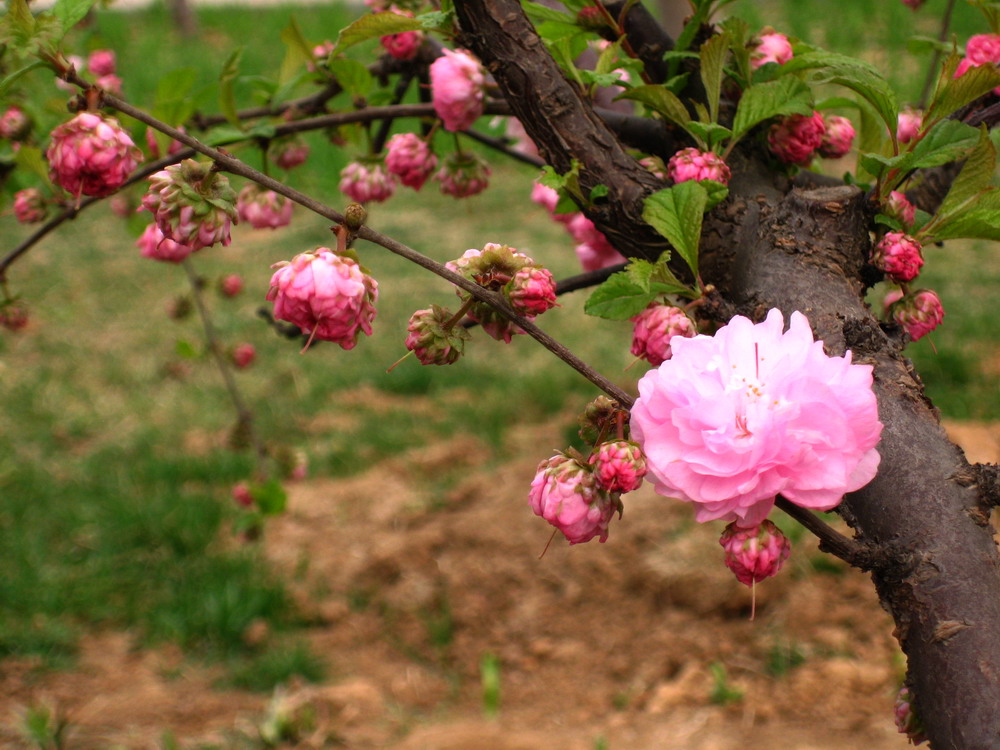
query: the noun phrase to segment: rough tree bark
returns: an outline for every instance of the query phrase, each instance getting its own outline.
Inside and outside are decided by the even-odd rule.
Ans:
[[[867,487],[846,497],[838,511],[872,552],[872,577],[881,601],[895,619],[897,637],[909,661],[909,680],[934,749],[1000,749],[1000,561],[989,520],[990,502],[960,450],[947,439],[911,365],[902,355],[898,331],[883,330],[863,301],[871,216],[859,190],[845,186],[803,190],[772,174],[750,154],[734,160],[730,199],[706,218],[701,268],[705,283],[714,283],[737,310],[759,321],[771,307],[805,313],[832,355],[852,349],[856,361],[872,363],[884,432],[878,449],[883,459],[878,476]],[[480,56],[548,162],[562,173],[579,160],[584,190],[601,183],[609,186],[609,200],[586,213],[625,255],[653,258],[664,244],[641,219],[643,198],[661,186],[626,151],[554,63],[515,0],[460,0],[456,3],[464,44]]]

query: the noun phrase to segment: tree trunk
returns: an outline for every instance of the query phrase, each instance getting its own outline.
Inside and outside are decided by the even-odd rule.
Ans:
[[[948,441],[909,361],[903,357],[897,331],[884,331],[863,301],[864,262],[869,253],[870,214],[858,189],[844,186],[805,191],[791,188],[788,180],[770,173],[764,164],[747,155],[734,160],[730,199],[706,218],[702,247],[702,274],[742,313],[761,321],[769,308],[804,312],[832,356],[851,348],[856,361],[873,364],[880,415],[885,427],[879,447],[882,460],[878,476],[867,487],[846,497],[838,510],[872,552],[872,575],[880,600],[896,621],[895,633],[909,661],[909,681],[934,749],[1000,749],[1000,559],[989,522],[990,504],[960,450]],[[600,183],[609,186],[608,201],[585,211],[621,252],[632,257],[655,258],[665,244],[641,219],[644,197],[662,186],[630,156],[546,52],[516,0],[460,0],[456,4],[464,43],[482,59],[548,162],[560,172],[568,171],[573,160],[580,161],[583,192]]]

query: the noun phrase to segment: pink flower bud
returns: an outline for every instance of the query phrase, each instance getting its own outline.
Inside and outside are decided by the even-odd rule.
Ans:
[[[295,256],[290,263],[276,264],[277,269],[271,280],[267,299],[274,301],[274,318],[297,324],[303,333],[319,339],[338,343],[345,351],[355,347],[360,332],[371,335],[371,324],[376,314],[375,303],[378,297],[378,283],[351,258],[337,255],[328,248],[321,247],[316,250]]]
[[[514,310],[521,314],[528,316],[537,316],[557,305],[556,298],[556,284],[551,272],[542,267],[531,265],[518,270],[505,289],[506,294]]]
[[[109,49],[99,49],[91,52],[88,58],[87,65],[89,71],[93,76],[99,77],[116,73],[116,56],[114,51]]]
[[[14,213],[18,222],[27,224],[42,222],[47,215],[47,204],[40,191],[35,188],[27,188],[16,193],[13,206]]]
[[[573,215],[566,224],[568,230],[578,244],[575,249],[578,258],[584,271],[591,271],[626,262],[626,258],[617,251],[606,238],[584,214],[578,213]]]
[[[419,190],[423,185],[437,166],[437,159],[425,141],[414,133],[400,133],[392,136],[387,143],[387,152],[385,162],[385,166],[390,173],[396,176],[403,185]]]
[[[678,183],[691,180],[712,180],[727,186],[731,176],[730,169],[718,155],[710,151],[702,151],[691,146],[678,152],[669,160],[667,167],[669,177],[674,183]]]
[[[0,117],[0,137],[14,141],[18,141],[24,138],[30,132],[31,126],[31,120],[21,107],[12,104]]]
[[[233,486],[231,493],[233,500],[240,506],[246,508],[253,508],[254,502],[249,486],[246,482],[239,482]]]
[[[414,353],[422,365],[452,365],[464,352],[465,341],[470,337],[469,332],[460,325],[449,325],[453,317],[451,311],[433,304],[430,308],[416,311],[411,317],[408,324],[408,333],[405,343],[406,348]]]
[[[285,170],[290,170],[301,165],[307,160],[310,150],[309,145],[295,137],[283,140],[272,142],[268,155],[277,166]]]
[[[135,243],[140,249],[143,257],[171,263],[180,263],[193,252],[192,248],[164,237],[158,225],[154,222],[148,225],[139,239]]]
[[[16,302],[9,302],[0,306],[0,327],[12,332],[22,331],[29,324],[29,315],[27,307],[24,304]]]
[[[245,369],[251,366],[255,360],[256,356],[256,352],[254,346],[249,343],[242,343],[231,349],[230,358],[234,365],[239,369]]]
[[[224,296],[230,298],[236,297],[243,291],[244,283],[242,277],[238,274],[229,274],[220,278],[219,283],[219,292]]]
[[[910,742],[914,745],[919,745],[928,740],[924,726],[922,721],[913,708],[911,695],[908,687],[904,685],[900,689],[895,700],[894,711],[895,723],[899,733],[906,734]]]
[[[885,214],[898,220],[906,227],[912,226],[916,215],[916,208],[906,197],[901,191],[891,191],[889,198],[883,208]]]
[[[825,126],[821,113],[815,112],[810,116],[792,115],[771,126],[768,137],[770,151],[784,163],[805,166],[809,164],[814,153],[821,145],[825,131]]]
[[[908,235],[900,232],[888,232],[879,242],[874,249],[871,262],[877,268],[885,273],[891,280],[902,283],[910,281],[917,276],[924,262],[921,252],[921,244]]]
[[[897,140],[902,144],[908,143],[919,135],[922,128],[922,112],[907,107],[898,113],[897,130]]]
[[[382,46],[390,56],[398,60],[411,60],[415,58],[425,36],[424,32],[419,30],[413,30],[382,36],[380,40]],[[390,8],[391,12],[408,17],[413,17],[413,13],[395,8]]]
[[[532,259],[508,246],[495,243],[487,243],[482,250],[474,249],[467,250],[462,257],[445,264],[449,269],[490,290],[506,294],[510,293],[512,281],[519,272],[526,268],[537,267]],[[484,331],[494,338],[509,344],[514,334],[523,334],[523,330],[485,303],[474,302],[468,312],[469,318],[480,323]],[[464,290],[455,289],[464,304],[470,300],[470,294]],[[523,313],[529,319],[533,319],[535,314]]]
[[[597,536],[602,543],[607,540],[609,524],[618,507],[618,502],[598,486],[594,476],[588,468],[575,459],[562,454],[558,454],[539,464],[529,495],[529,503],[535,514],[541,516],[565,535],[570,544],[587,542]]]
[[[122,93],[122,88],[123,80],[118,76],[114,74],[109,74],[96,79],[95,84],[97,87],[113,95],[120,96]]]
[[[740,528],[735,521],[727,525],[720,539],[720,545],[725,549],[725,564],[736,576],[741,583],[748,586],[777,574],[788,557],[791,549],[790,543],[775,524],[765,519],[759,525],[748,528]]]
[[[697,331],[694,323],[683,310],[660,302],[653,302],[643,311],[631,319],[634,324],[631,353],[657,366],[672,357],[671,342],[675,337],[690,338],[696,335]]]
[[[71,120],[58,126],[52,131],[50,144],[46,153],[50,166],[49,178],[74,196],[84,195],[101,197],[111,194],[123,184],[142,158],[142,154],[115,118],[82,111]]]
[[[851,122],[848,118],[836,115],[829,115],[824,118],[825,131],[818,152],[822,157],[834,159],[843,157],[851,150],[856,133]]]
[[[239,222],[235,204],[237,197],[225,176],[213,170],[211,163],[201,163],[186,158],[181,163],[169,166],[149,177],[150,187],[142,199],[142,209],[152,212],[163,237],[189,247],[194,251],[219,243],[229,246],[231,224]]]
[[[394,194],[396,185],[395,179],[380,159],[369,159],[350,162],[340,173],[339,189],[352,200],[358,203],[365,203],[370,201],[383,202]]]
[[[488,165],[472,152],[457,152],[450,155],[445,161],[441,169],[433,178],[441,184],[441,192],[456,198],[471,197],[485,190],[488,186],[488,181],[491,171]]]
[[[955,79],[962,76],[968,69],[986,64],[995,64],[1000,63],[1000,35],[994,34],[980,34],[971,36],[966,46],[966,55],[960,63],[954,74]],[[1000,87],[994,88],[994,93],[1000,93]]]
[[[429,70],[430,74],[433,106],[436,112],[443,122],[445,129],[453,132],[468,129],[483,112],[485,74],[478,60],[466,51],[443,49],[443,55],[432,63]]]
[[[240,220],[247,222],[255,229],[269,228],[274,229],[286,226],[290,223],[293,209],[293,204],[290,199],[271,190],[267,190],[255,183],[249,183],[240,191],[237,202],[237,209]]]
[[[324,42],[313,47],[312,52],[314,60],[307,63],[307,69],[311,72],[316,72],[318,65],[325,65],[330,54],[334,50],[335,46],[331,40],[325,40]]]
[[[770,33],[762,33],[759,38],[760,42],[751,54],[751,67],[756,69],[768,63],[775,63],[782,65],[792,59],[793,55],[792,47],[787,37],[772,30]]]
[[[891,318],[906,330],[912,341],[916,341],[929,333],[939,326],[943,320],[944,314],[943,307],[937,295],[932,290],[920,289],[906,296],[897,296],[891,293],[892,301],[887,296],[886,303],[887,311]]]
[[[647,470],[645,458],[639,446],[633,441],[618,440],[601,443],[589,459],[596,479],[600,487],[609,492],[625,493],[638,489]]]

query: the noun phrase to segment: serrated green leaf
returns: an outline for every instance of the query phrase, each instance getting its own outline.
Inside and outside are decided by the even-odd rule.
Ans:
[[[0,21],[3,25],[4,36],[9,35],[15,46],[22,49],[27,48],[34,39],[36,28],[35,19],[28,6],[26,0],[7,0],[7,11]]]
[[[302,33],[294,16],[289,19],[289,24],[281,32],[280,39],[285,45],[285,53],[279,73],[278,81],[280,87],[295,79],[301,70],[308,64],[314,61],[312,50]]]
[[[242,46],[230,54],[226,61],[220,74],[220,83],[219,98],[221,111],[231,125],[239,130],[242,126],[236,109],[234,87],[235,80],[239,72],[239,67],[243,51]]]
[[[358,61],[345,58],[337,58],[329,60],[329,69],[340,84],[352,97],[360,99],[366,97],[372,88],[374,81],[372,74],[368,71],[365,65]]]
[[[1000,190],[993,188],[977,195],[971,209],[955,212],[942,221],[935,221],[928,225],[928,236],[919,238],[925,242],[962,238],[1000,241]]]
[[[895,231],[899,232],[904,231],[902,224],[897,218],[879,213],[874,218],[875,223],[886,226]]]
[[[29,72],[40,67],[44,67],[45,63],[40,60],[35,60],[10,74],[0,81],[0,97],[3,97],[19,79]]]
[[[979,140],[975,148],[968,156],[958,176],[953,182],[937,213],[940,220],[947,217],[952,213],[965,211],[976,202],[979,195],[992,187],[992,182],[997,160],[997,151],[989,136],[988,131],[984,124],[979,135]]]
[[[703,217],[708,201],[708,191],[696,181],[686,181],[649,195],[644,203],[643,219],[665,237],[690,267],[696,277],[698,273],[698,254]]]
[[[698,183],[706,190],[707,196],[707,201],[704,209],[706,213],[725,200],[729,192],[727,185],[711,180],[702,180]]]
[[[727,138],[733,137],[730,129],[715,123],[705,123],[691,120],[685,127],[689,134],[699,141],[710,150]]]
[[[912,158],[906,165],[906,169],[939,166],[966,156],[967,152],[975,147],[979,135],[975,128],[955,120],[947,120],[936,123],[931,129],[912,149]]]
[[[784,77],[775,81],[753,85],[745,91],[738,105],[732,128],[734,138],[738,139],[759,123],[776,116],[797,114],[808,115],[813,112],[812,93],[808,86],[795,77]]]
[[[629,281],[639,288],[644,291],[649,291],[650,283],[654,270],[654,264],[648,261],[640,259],[632,259],[626,267],[624,272],[628,277]]]
[[[947,78],[942,74],[938,87],[924,117],[924,123],[936,121],[947,117],[960,108],[1000,86],[1000,72],[995,65],[983,65],[969,69],[959,78]]]
[[[422,28],[427,31],[431,31],[446,35],[451,33],[455,25],[455,17],[453,12],[435,11],[430,11],[416,16],[417,20],[421,22]]]
[[[725,62],[729,48],[729,37],[727,33],[721,33],[712,37],[700,47],[700,74],[706,92],[710,116],[709,121],[715,123],[718,119],[718,112]]]
[[[683,127],[690,121],[690,116],[685,106],[677,96],[664,86],[654,84],[637,86],[630,89],[618,96],[615,100],[631,100],[639,102],[671,121]]]
[[[389,11],[383,11],[364,15],[340,31],[335,47],[336,52],[342,52],[348,48],[362,42],[387,35],[423,29],[423,24],[420,20]]]
[[[586,314],[613,320],[627,320],[642,311],[658,294],[635,284],[626,272],[619,272],[611,276],[593,291],[583,307]]]
[[[63,36],[85,17],[97,0],[57,0],[50,11],[59,23]]]
[[[43,181],[48,182],[48,166],[42,155],[41,149],[36,147],[22,144],[22,145],[15,155],[15,163],[19,169],[39,176]]]
[[[589,86],[594,85],[601,87],[608,87],[622,84],[622,73],[613,71],[606,73],[600,73],[590,70],[583,69],[578,71],[582,81]]]

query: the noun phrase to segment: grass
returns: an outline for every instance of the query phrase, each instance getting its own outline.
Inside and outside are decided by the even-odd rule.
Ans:
[[[70,663],[79,634],[97,626],[133,627],[148,644],[168,640],[230,665],[232,684],[264,689],[294,674],[317,680],[323,667],[300,642],[279,638],[272,652],[247,645],[246,631],[260,621],[281,632],[298,625],[288,594],[253,545],[241,544],[228,532],[234,519],[228,488],[251,472],[251,457],[226,448],[234,416],[217,373],[205,353],[197,319],[170,320],[164,310],[176,297],[188,294],[181,270],[141,259],[132,244],[142,221],[122,222],[100,205],[45,240],[11,271],[11,288],[31,305],[32,325],[19,336],[0,332],[0,404],[5,418],[0,443],[0,656],[32,656],[53,667]],[[455,305],[453,290],[378,247],[357,248],[381,284],[376,334],[348,353],[326,343],[300,357],[297,344],[277,337],[257,316],[274,262],[333,240],[326,223],[300,211],[292,228],[270,233],[237,228],[232,246],[198,253],[194,264],[211,286],[221,274],[239,272],[248,290],[234,300],[207,295],[226,346],[248,340],[258,349],[258,365],[237,375],[269,445],[306,448],[314,474],[347,476],[427,441],[466,435],[489,447],[485,465],[510,456],[506,436],[514,423],[550,419],[583,406],[596,389],[524,337],[507,347],[476,333],[462,362],[447,368],[426,368],[409,359],[387,375],[386,368],[402,355],[406,321],[413,310],[433,304]],[[117,49],[127,98],[148,107],[163,71],[194,63],[196,102],[206,111],[216,111],[218,72],[230,48],[247,40],[236,90],[241,107],[255,102],[253,78],[278,68],[283,52],[277,34],[289,24],[292,8],[199,9],[203,38],[189,42],[174,36],[160,6],[132,14],[99,12],[77,39],[81,51],[109,45]],[[996,341],[991,307],[1000,267],[986,244],[955,245],[930,251],[922,282],[940,292],[948,312],[945,326],[928,341],[917,342],[909,351],[945,416],[998,420]],[[526,199],[533,170],[494,159],[493,185],[484,195],[460,202],[425,189],[371,209],[370,224],[443,262],[490,241],[506,242],[527,252],[563,277],[577,270],[567,235]],[[836,25],[823,25],[824,1],[751,3],[741,0],[729,7],[759,27],[774,7],[798,36],[849,53],[881,48],[900,53],[911,28],[926,34],[937,0],[917,17],[899,3],[841,3]],[[628,325],[583,318],[581,293],[541,320],[544,327],[627,388],[643,369],[626,372]],[[314,133],[311,166],[287,175],[292,184],[336,205],[344,203],[335,186],[337,172],[351,154]],[[337,5],[293,10],[312,43],[334,37],[349,14]],[[452,636],[447,607],[426,614],[429,639],[443,650]],[[53,89],[36,108],[40,121],[64,118],[64,97]],[[0,220],[5,250],[27,233],[6,216]],[[720,701],[730,700],[724,669],[715,675]],[[971,34],[967,10],[960,4],[955,28]],[[351,606],[363,609],[371,592],[357,592]],[[578,428],[568,419],[565,438],[571,443]],[[256,164],[251,149],[237,153]]]

